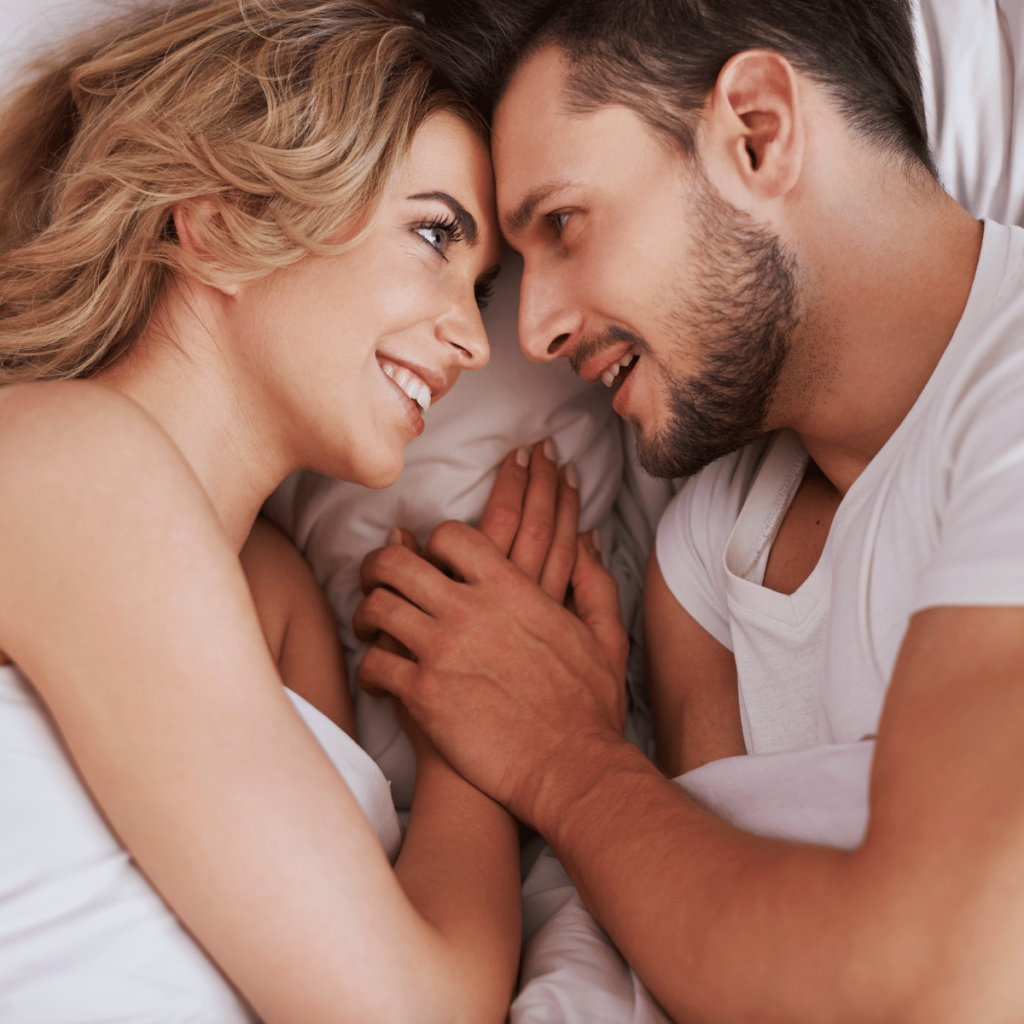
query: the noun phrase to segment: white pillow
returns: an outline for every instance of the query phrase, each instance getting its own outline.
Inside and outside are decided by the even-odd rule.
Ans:
[[[601,385],[587,384],[572,373],[565,359],[552,365],[529,362],[519,348],[517,322],[521,259],[509,251],[484,318],[491,349],[491,359],[484,369],[462,374],[454,388],[426,413],[426,431],[406,448],[405,468],[397,484],[379,492],[305,471],[291,475],[268,501],[263,511],[292,537],[313,567],[333,606],[347,654],[351,680],[366,648],[353,635],[351,619],[360,595],[358,570],[365,553],[384,544],[393,525],[410,529],[423,544],[433,527],[447,518],[477,523],[501,461],[510,449],[553,437],[560,462],[573,461],[580,473],[582,506],[581,530],[604,524],[619,491],[623,465],[621,427],[611,406],[612,392]],[[390,700],[374,698],[353,687],[360,741],[391,781],[397,807],[409,806],[415,767],[413,752],[398,724]]]
[[[929,141],[942,184],[953,197],[978,218],[990,218],[1004,224],[1024,224],[1024,135],[1016,129],[1015,120],[1020,120],[1014,97],[1024,95],[1024,0],[918,0],[914,5],[915,34],[923,86]]]

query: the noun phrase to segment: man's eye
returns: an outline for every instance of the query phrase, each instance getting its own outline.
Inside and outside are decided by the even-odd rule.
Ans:
[[[550,215],[551,219],[559,233],[563,231],[570,216],[569,212],[557,212]]]

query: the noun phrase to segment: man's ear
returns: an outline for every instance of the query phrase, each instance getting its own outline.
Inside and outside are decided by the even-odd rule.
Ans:
[[[211,238],[215,232],[222,236],[227,230],[223,217],[214,201],[209,198],[199,198],[190,202],[176,205],[172,212],[175,230],[181,248],[190,256],[200,262],[210,255],[212,247]],[[213,281],[211,286],[226,296],[234,297],[238,294],[240,287],[239,283]]]
[[[728,166],[720,169],[733,176],[756,198],[769,200],[783,196],[794,186],[799,177],[803,160],[804,130],[798,81],[792,65],[781,55],[770,51],[750,50],[734,55],[722,68],[711,97],[706,128],[706,141],[715,153],[707,153],[711,160],[724,159]]]

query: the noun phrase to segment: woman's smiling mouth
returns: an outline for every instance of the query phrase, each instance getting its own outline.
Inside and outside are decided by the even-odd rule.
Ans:
[[[409,369],[381,358],[380,364],[383,371],[408,398],[417,405],[422,416],[429,408],[433,397],[430,387],[419,376]]]

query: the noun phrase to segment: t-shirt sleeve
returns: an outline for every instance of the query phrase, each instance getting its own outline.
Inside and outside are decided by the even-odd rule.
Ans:
[[[925,570],[919,578],[911,612],[937,606],[1024,605],[1024,347],[1018,344],[1016,352],[979,376],[953,412],[945,434],[942,476],[935,484],[942,492],[938,507],[938,544]]]
[[[659,566],[668,587],[683,608],[717,640],[731,651],[733,647],[727,607],[724,550],[741,504],[734,484],[743,452],[719,460],[688,480],[667,508],[657,529],[656,550]]]

